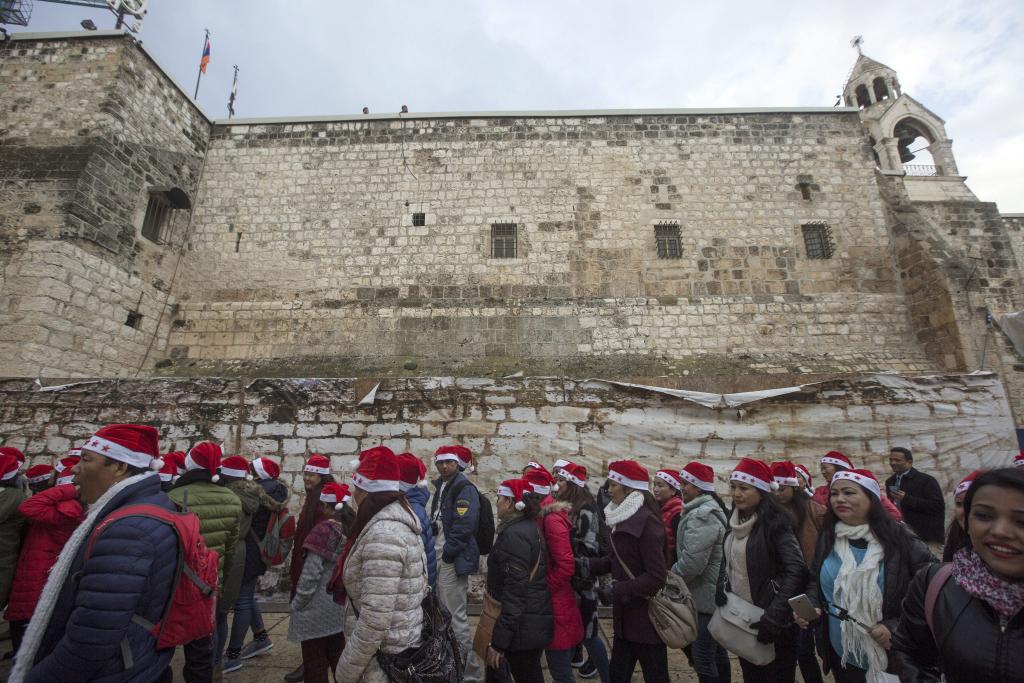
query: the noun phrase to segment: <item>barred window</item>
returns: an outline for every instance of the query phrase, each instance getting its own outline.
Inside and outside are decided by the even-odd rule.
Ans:
[[[657,252],[658,259],[677,259],[681,258],[682,252],[679,224],[663,224],[655,226],[655,233]]]
[[[417,212],[412,214],[412,225],[416,227],[425,226],[425,213]]]
[[[513,223],[499,223],[491,225],[491,258],[517,258],[517,225]]]
[[[162,193],[150,193],[142,229],[142,236],[152,242],[159,244],[163,242],[164,231],[172,211],[173,207]]]
[[[831,229],[826,223],[811,223],[802,226],[802,231],[805,248],[806,257],[810,259],[829,259],[833,256],[834,248],[834,244]]]

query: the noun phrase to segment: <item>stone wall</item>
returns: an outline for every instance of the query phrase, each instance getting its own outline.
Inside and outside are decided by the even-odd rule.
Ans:
[[[85,34],[81,37],[62,39],[19,38],[0,44],[0,85],[3,120],[0,130],[0,243],[5,251],[3,285],[0,291],[0,326],[9,331],[0,341],[3,375],[136,375],[151,347],[162,354],[170,322],[161,315],[175,304],[170,291],[177,270],[189,212],[174,211],[164,245],[153,244],[139,235],[151,187],[177,186],[194,197],[210,127],[205,117],[129,37]],[[129,311],[143,316],[134,328],[125,325]]]

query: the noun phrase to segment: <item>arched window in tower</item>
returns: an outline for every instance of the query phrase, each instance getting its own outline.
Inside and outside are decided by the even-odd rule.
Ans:
[[[878,102],[889,98],[889,92],[884,79],[881,77],[876,77],[873,82],[873,89],[875,97],[875,101]]]
[[[894,129],[894,135],[897,139],[900,158],[908,175],[927,176],[933,176],[942,175],[942,169],[937,166],[930,149],[935,137],[930,130],[927,125],[916,119],[909,117],[898,122]]]
[[[855,89],[855,95],[858,108],[867,108],[871,103],[868,87],[862,84]]]

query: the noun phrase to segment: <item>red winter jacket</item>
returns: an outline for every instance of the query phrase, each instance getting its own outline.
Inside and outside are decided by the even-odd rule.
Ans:
[[[575,560],[571,544],[572,526],[568,513],[570,506],[547,497],[544,501],[538,523],[543,532],[547,551],[546,577],[551,599],[554,622],[554,636],[547,649],[562,650],[574,647],[582,641],[584,633],[581,615],[571,581],[575,571]]]
[[[815,489],[812,500],[822,505],[827,509],[829,506],[829,495],[830,487],[827,485],[823,485]],[[889,497],[883,495],[880,500],[885,509],[895,521],[902,522],[903,518],[902,512],[887,498]]]
[[[661,507],[661,515],[666,535],[666,549],[670,558],[675,558],[674,554],[676,543],[676,532],[678,525],[675,521],[682,513],[682,500],[677,496],[673,496],[666,501]]]
[[[27,520],[27,530],[17,564],[5,618],[9,621],[29,620],[33,615],[49,573],[69,538],[84,518],[84,510],[77,498],[77,490],[73,485],[67,484],[47,489],[28,498],[19,507],[19,513]]]

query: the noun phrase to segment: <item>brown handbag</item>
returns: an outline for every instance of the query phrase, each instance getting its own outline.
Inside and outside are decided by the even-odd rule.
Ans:
[[[485,663],[487,650],[490,644],[496,622],[501,614],[502,604],[488,593],[484,593],[482,609],[473,640],[473,650]],[[528,583],[532,583],[536,576],[543,553],[542,548],[528,578]]]

